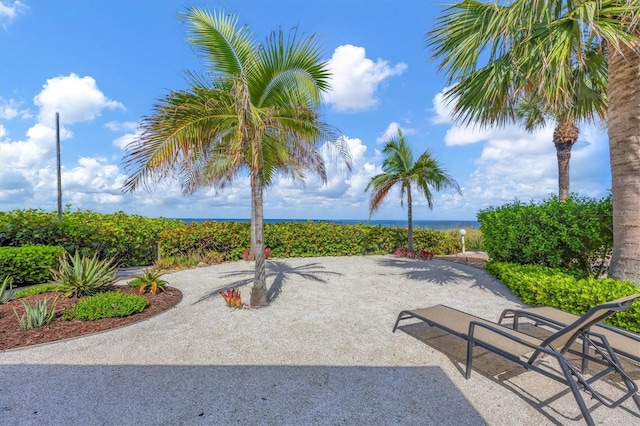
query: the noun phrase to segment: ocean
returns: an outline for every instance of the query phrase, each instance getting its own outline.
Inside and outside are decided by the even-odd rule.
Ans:
[[[334,223],[344,225],[366,224],[390,227],[396,226],[407,227],[407,220],[344,220],[340,219],[334,220],[318,220],[296,219],[264,219],[265,223],[302,222]],[[478,221],[464,220],[414,220],[413,225],[414,229],[418,228],[435,229],[458,229],[462,228],[469,229],[479,229],[480,225]],[[188,224],[194,222],[199,223],[208,222],[243,222],[248,223],[251,219],[203,219],[181,218],[182,221]]]

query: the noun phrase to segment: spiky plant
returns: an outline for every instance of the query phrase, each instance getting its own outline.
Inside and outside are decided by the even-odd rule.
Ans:
[[[107,289],[113,282],[117,267],[114,263],[114,259],[104,260],[98,259],[97,254],[90,258],[76,252],[72,257],[68,252],[59,260],[60,265],[58,269],[50,268],[53,283],[60,285],[60,290],[66,298],[74,296],[79,297],[96,294]]]
[[[148,290],[150,293],[155,294],[159,291],[165,291],[164,287],[168,282],[160,278],[164,273],[157,270],[151,269],[146,269],[141,277],[136,277],[137,286],[140,294],[144,293]]]
[[[10,297],[10,295],[6,291],[11,289],[13,286],[13,278],[10,276],[6,276],[0,285],[0,304],[1,304],[7,301]]]
[[[31,328],[37,328],[47,324],[52,321],[55,316],[55,309],[57,301],[57,297],[54,301],[50,309],[48,307],[47,298],[45,297],[44,299],[36,302],[33,306],[23,301],[22,302],[25,312],[22,316],[19,316],[15,308],[13,309],[15,314],[18,319],[20,328],[24,330]]]

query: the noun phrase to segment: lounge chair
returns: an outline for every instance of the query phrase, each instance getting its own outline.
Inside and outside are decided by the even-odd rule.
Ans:
[[[511,309],[504,309],[497,323],[502,325],[507,320],[512,320],[512,328],[518,331],[522,319],[527,319],[533,321],[535,325],[541,325],[549,327],[555,330],[559,330],[578,320],[579,316],[551,307],[532,307],[534,308]],[[635,362],[640,363],[640,335],[605,324],[598,323],[592,326],[589,331],[590,334],[595,336],[600,335],[604,336],[616,354],[621,355]],[[588,358],[583,357],[582,373],[586,372],[587,366]],[[583,353],[588,353],[589,343],[583,340]],[[593,343],[598,344],[600,340],[595,338]]]
[[[403,311],[399,314],[393,329],[394,333],[401,321],[413,318],[420,320],[467,340],[467,346],[465,378],[470,379],[473,359],[473,347],[479,346],[510,360],[529,370],[536,371],[550,378],[568,385],[580,409],[586,424],[591,425],[595,424],[580,392],[579,386],[606,407],[615,408],[631,397],[640,410],[640,397],[637,385],[622,368],[613,349],[605,337],[587,333],[591,326],[617,312],[628,309],[635,299],[640,298],[640,293],[594,307],[576,321],[557,331],[545,339],[540,339],[521,332],[443,305],[438,305],[427,308]],[[612,400],[594,389],[592,384],[611,373],[618,373],[627,391],[616,400]],[[567,351],[606,366],[603,370],[588,378],[583,375],[579,369],[569,363],[565,357]],[[559,365],[561,374],[557,374],[542,368],[533,362],[545,355],[553,357]],[[571,347],[579,337],[588,343],[599,357],[592,356],[587,353],[574,351]],[[597,345],[592,341],[596,338],[600,340]]]

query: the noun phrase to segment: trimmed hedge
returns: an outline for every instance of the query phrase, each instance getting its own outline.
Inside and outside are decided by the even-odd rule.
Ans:
[[[640,289],[629,282],[610,279],[597,279],[593,277],[579,278],[559,270],[537,265],[521,265],[491,261],[485,265],[486,271],[498,279],[509,288],[525,303],[529,305],[554,307],[580,316],[593,306],[630,295],[640,293]],[[603,322],[634,332],[640,332],[640,302],[635,302],[629,310],[617,313]]]
[[[536,264],[550,267],[574,270],[583,275],[601,276],[605,272],[607,261],[611,254],[613,244],[612,217],[612,203],[610,197],[601,200],[575,196],[561,203],[556,196],[537,204],[533,203],[525,204],[518,201],[498,207],[492,207],[481,211],[478,215],[484,240],[484,246],[491,259],[498,261],[522,264]]]
[[[24,246],[20,247],[0,247],[0,278],[7,276],[12,276],[14,286],[21,286],[44,283],[51,280],[51,274],[48,268],[57,268],[58,264],[58,259],[64,255],[64,251],[61,247],[41,246]]]
[[[78,251],[83,255],[92,256],[96,253],[100,259],[116,258],[118,265],[122,267],[150,265],[157,257],[157,246],[160,234],[164,229],[186,226],[182,221],[162,218],[151,218],[119,212],[111,214],[103,214],[86,210],[79,210],[75,212],[65,211],[60,222],[57,218],[57,212],[45,212],[41,210],[30,209],[0,212],[0,246],[19,246],[39,244],[62,247],[70,253]]]
[[[356,225],[342,225],[329,222],[284,222],[275,224],[265,224],[264,231],[265,246],[271,248],[273,256],[283,258],[293,257],[346,256],[372,254],[388,254],[400,247],[407,247],[407,229],[400,227],[386,227],[362,224]],[[182,227],[167,229],[160,234],[160,257],[176,256],[211,251],[222,253],[225,260],[240,260],[244,250],[250,246],[250,224],[234,222],[206,222],[201,224],[195,223]],[[444,231],[425,229],[414,229],[414,243],[416,250],[425,250],[438,254],[451,254],[457,252],[460,245],[456,237]]]

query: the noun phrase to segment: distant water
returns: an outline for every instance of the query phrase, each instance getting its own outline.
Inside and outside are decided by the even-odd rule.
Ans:
[[[398,226],[403,227],[407,227],[407,220],[316,220],[294,219],[264,219],[265,223],[302,222],[336,223],[337,224],[348,225],[363,224],[376,225],[388,227]],[[472,228],[479,229],[480,225],[478,221],[460,220],[413,220],[413,228],[442,229],[457,229],[461,228],[472,229]],[[181,220],[188,224],[194,222],[198,223],[211,222],[235,222],[248,223],[251,219],[203,219],[181,218]]]

